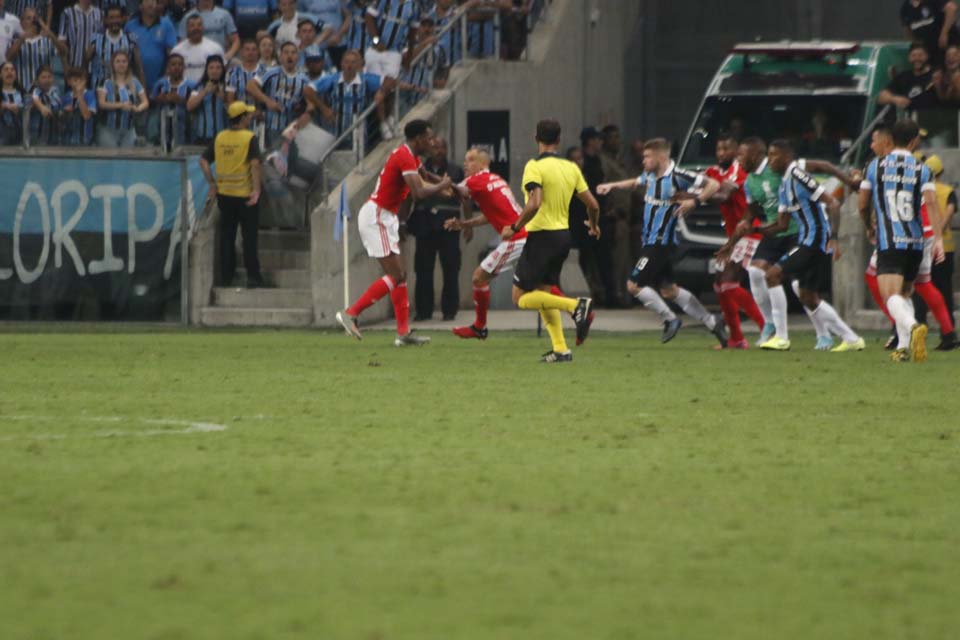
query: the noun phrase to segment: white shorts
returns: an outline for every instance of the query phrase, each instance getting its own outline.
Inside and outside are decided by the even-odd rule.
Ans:
[[[931,281],[931,273],[933,261],[933,249],[935,242],[935,237],[924,238],[923,255],[916,280],[919,283],[926,283]]]
[[[484,271],[492,275],[497,275],[503,271],[513,266],[519,259],[526,242],[526,238],[522,238],[515,240],[503,241],[491,252],[486,257],[481,263],[480,267]]]
[[[711,273],[718,273],[723,271],[727,263],[739,264],[745,268],[748,267],[754,256],[761,241],[761,239],[748,236],[742,238],[735,244],[728,261],[719,260],[714,260],[710,270]]]
[[[369,256],[373,258],[383,258],[393,254],[399,254],[399,221],[397,215],[380,207],[372,201],[367,201],[361,208],[357,217],[361,240]]]
[[[395,51],[379,51],[375,48],[371,47],[365,51],[365,72],[375,74],[382,77],[398,78],[401,72],[402,58],[402,53]]]

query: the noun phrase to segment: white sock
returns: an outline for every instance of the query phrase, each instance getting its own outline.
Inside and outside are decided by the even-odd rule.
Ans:
[[[887,309],[893,318],[895,319],[899,343],[898,348],[902,349],[908,348],[910,344],[911,332],[915,320],[912,308],[912,303],[900,295],[894,294],[889,297],[886,302]]]
[[[650,287],[643,287],[635,296],[646,308],[654,312],[658,315],[665,321],[671,321],[676,319],[676,316],[658,293]]]
[[[802,305],[804,310],[814,327],[818,339],[825,337],[830,337],[830,332],[828,326],[816,314],[805,306]],[[793,290],[798,299],[800,298],[800,289],[798,280],[792,280],[791,285]]]
[[[785,340],[789,340],[789,336],[787,319],[788,307],[787,298],[782,284],[775,287],[768,287],[772,311],[773,322],[776,329],[776,337]]]
[[[713,330],[716,325],[716,318],[706,310],[695,296],[690,292],[684,288],[678,287],[678,292],[675,301],[685,313],[703,323],[708,329]]]
[[[817,317],[827,327],[829,331],[839,336],[844,342],[853,343],[859,340],[859,336],[842,320],[834,308],[827,301],[821,301],[820,305],[811,314],[811,318]]]
[[[772,310],[764,271],[758,267],[752,266],[747,267],[752,294],[763,316],[766,323],[773,323]]]

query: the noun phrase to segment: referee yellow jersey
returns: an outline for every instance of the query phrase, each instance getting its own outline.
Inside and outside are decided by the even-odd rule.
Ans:
[[[522,182],[524,190],[525,201],[529,200],[529,193],[537,187],[542,188],[542,202],[539,211],[525,227],[528,232],[543,231],[565,230],[569,228],[569,206],[574,193],[578,194],[588,190],[588,186],[578,166],[554,153],[542,153],[538,158],[528,161],[524,170]]]

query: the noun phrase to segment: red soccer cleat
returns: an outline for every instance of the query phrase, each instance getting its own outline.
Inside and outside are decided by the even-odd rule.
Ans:
[[[487,328],[479,329],[472,325],[468,325],[470,326],[456,327],[452,329],[453,333],[463,339],[476,339],[485,340],[489,334]]]

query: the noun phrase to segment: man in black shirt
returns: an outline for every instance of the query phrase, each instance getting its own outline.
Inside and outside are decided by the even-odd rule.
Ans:
[[[900,11],[901,21],[907,31],[909,40],[922,42],[930,54],[935,66],[941,66],[943,59],[943,55],[948,45],[960,42],[960,35],[955,25],[958,7],[954,0],[905,0]]]
[[[933,72],[930,66],[928,54],[923,44],[918,42],[911,45],[909,54],[910,70],[898,74],[888,86],[879,95],[877,101],[879,105],[893,105],[900,109],[929,109],[939,107],[939,101],[934,87]]]
[[[454,320],[459,307],[459,273],[461,266],[460,233],[445,230],[443,221],[460,215],[460,199],[456,196],[448,197],[437,195],[426,200],[416,202],[407,226],[408,230],[417,239],[414,258],[416,321],[422,321],[431,319],[434,308],[434,270],[438,255],[443,276],[443,286],[441,294],[441,308],[444,320]],[[441,177],[448,176],[455,184],[464,181],[464,172],[460,167],[448,162],[448,144],[442,137],[437,136],[434,142],[433,155],[424,162],[424,169]],[[463,232],[472,234],[472,229]]]

